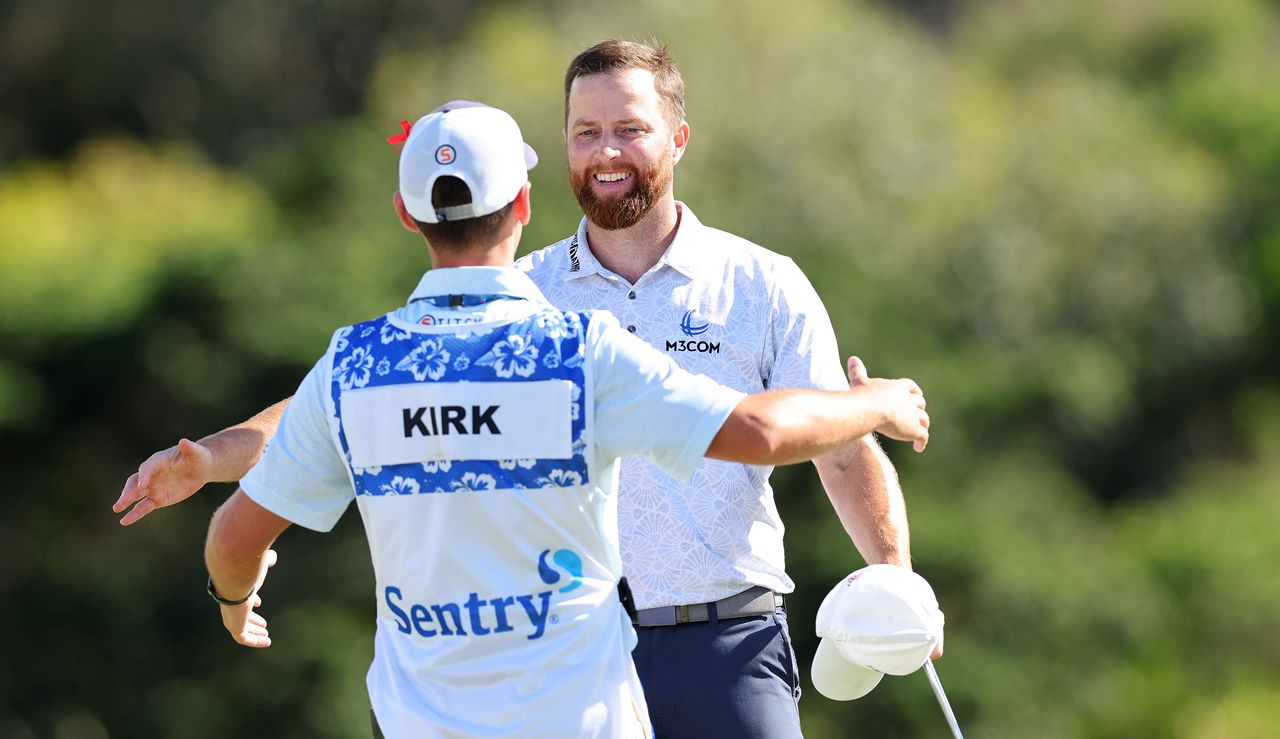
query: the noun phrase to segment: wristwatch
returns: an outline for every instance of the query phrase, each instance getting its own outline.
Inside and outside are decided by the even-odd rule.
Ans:
[[[253,594],[253,590],[243,598],[236,601],[228,600],[219,595],[215,589],[211,576],[209,576],[207,584],[207,591],[211,598],[220,605],[225,606],[238,606],[244,604]]]

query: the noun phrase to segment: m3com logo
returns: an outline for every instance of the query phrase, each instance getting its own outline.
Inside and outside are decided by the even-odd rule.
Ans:
[[[677,340],[666,340],[664,348],[666,352],[691,352],[709,354],[720,354],[720,342],[713,342],[702,340],[679,339]],[[684,335],[692,338],[700,336],[708,331],[711,324],[707,321],[699,319],[694,310],[688,310],[683,316],[679,324],[680,329]]]

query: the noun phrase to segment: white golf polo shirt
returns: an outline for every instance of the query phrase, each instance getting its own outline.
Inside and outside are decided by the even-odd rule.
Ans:
[[[299,387],[267,452],[241,483],[250,498],[293,523],[327,532],[355,499],[368,534],[377,587],[375,657],[366,679],[375,714],[387,739],[488,736],[585,737],[648,736],[652,730],[630,653],[636,636],[617,598],[616,584],[622,573],[616,529],[618,456],[643,452],[676,477],[688,477],[742,394],[685,371],[619,327],[607,312],[566,312],[551,307],[528,278],[514,269],[462,268],[428,271],[405,308],[335,332],[329,350]]]
[[[676,361],[683,368],[745,393],[778,388],[848,389],[848,384],[828,314],[811,284],[793,261],[731,234],[702,225],[688,207],[678,203],[681,215],[677,235],[660,261],[633,284],[604,268],[587,247],[585,217],[574,236],[522,258],[515,266],[526,271],[551,302],[563,310],[605,309],[611,311],[623,326]],[[689,482],[674,479],[646,459],[630,457],[622,461],[620,511],[621,549],[626,573],[639,609],[714,601],[758,585],[786,594],[795,586],[784,570],[783,527],[768,480],[772,467],[703,460]]]

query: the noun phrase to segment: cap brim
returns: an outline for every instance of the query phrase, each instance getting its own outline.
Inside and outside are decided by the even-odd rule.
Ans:
[[[863,697],[875,687],[884,676],[881,672],[855,664],[844,658],[832,640],[823,637],[819,643],[812,666],[810,676],[815,688],[823,695],[831,700],[846,701]]]

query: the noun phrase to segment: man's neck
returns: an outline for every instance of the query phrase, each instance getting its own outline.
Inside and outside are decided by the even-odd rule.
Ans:
[[[638,222],[629,228],[610,231],[599,227],[588,221],[587,226],[588,245],[592,253],[602,266],[633,284],[659,261],[674,239],[679,224],[680,214],[673,196],[668,194]]]
[[[436,269],[462,267],[512,267],[520,236],[518,232],[494,244],[467,248],[460,250],[435,248],[428,245],[432,268]]]

